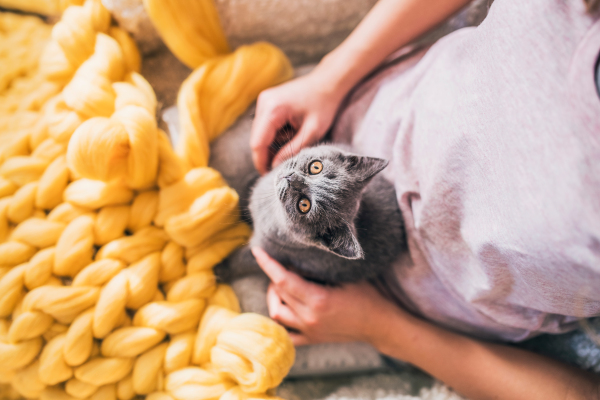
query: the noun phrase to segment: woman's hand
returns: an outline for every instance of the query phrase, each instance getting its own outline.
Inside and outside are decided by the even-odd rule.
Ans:
[[[326,342],[364,341],[373,343],[382,333],[386,336],[386,321],[390,316],[402,311],[381,296],[377,290],[367,283],[345,285],[341,287],[327,287],[306,281],[299,276],[287,270],[269,256],[261,248],[254,248],[252,251],[258,263],[271,280],[267,295],[269,313],[272,318],[287,328],[291,328],[290,335],[295,345],[302,345]]]
[[[412,316],[386,300],[372,287],[366,284],[346,285],[340,288],[328,288],[305,281],[297,275],[288,271],[259,248],[253,248],[253,253],[259,265],[271,279],[268,295],[268,304],[271,317],[283,325],[296,331],[289,333],[295,345],[324,342],[363,341],[371,343],[382,353],[404,360],[431,374],[470,399],[543,400],[600,400],[600,382],[598,376],[536,354],[511,347],[475,340],[443,329]]]
[[[275,166],[301,149],[322,139],[333,121],[336,112],[343,98],[351,89],[358,82],[393,52],[413,40],[457,11],[471,0],[431,0],[426,2],[418,0],[380,0],[359,25],[343,43],[327,55],[310,74],[271,89],[263,91],[258,98],[256,114],[252,129],[251,142],[254,163],[258,171],[262,174],[266,173],[271,163],[271,144],[277,145],[289,139],[284,131],[277,137],[278,132],[289,123],[296,133],[292,141],[275,155],[273,162]]]
[[[324,75],[314,71],[308,75],[300,77],[276,87],[262,91],[258,98],[255,118],[252,126],[251,139],[251,147],[255,166],[260,173],[264,174],[269,170],[271,163],[275,166],[297,153],[303,148],[314,144],[323,138],[332,123],[340,103],[345,94],[333,87],[330,80],[327,84]],[[275,154],[272,145],[278,147],[285,142],[289,142]],[[292,128],[286,130],[286,126]]]

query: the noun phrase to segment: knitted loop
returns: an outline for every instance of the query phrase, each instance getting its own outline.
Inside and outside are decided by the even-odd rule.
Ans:
[[[111,26],[108,32],[111,37],[117,41],[122,51],[127,70],[134,72],[139,72],[141,68],[141,57],[134,41],[125,30],[115,26]],[[115,108],[119,108],[118,103]]]
[[[86,383],[79,380],[75,378],[72,378],[67,381],[65,385],[65,389],[66,393],[74,397],[81,399],[88,398],[98,390],[98,387],[92,384]]]
[[[147,326],[163,330],[171,334],[180,333],[197,327],[200,316],[205,306],[205,301],[198,299],[190,299],[178,303],[162,302],[158,302],[150,303],[138,310],[133,320],[134,326]]]
[[[110,116],[114,111],[114,104],[116,96],[108,77],[102,74],[96,69],[96,65],[91,63],[92,59],[90,59],[79,69],[73,78],[63,91],[63,97],[66,105],[76,112],[84,117],[89,118],[96,116]]]
[[[66,336],[65,334],[60,334],[49,341],[44,347],[40,356],[40,360],[39,375],[42,382],[47,385],[54,385],[71,378],[73,375],[73,369],[65,363],[63,356],[63,348]]]
[[[97,209],[109,205],[113,205],[128,204],[132,199],[134,194],[132,190],[121,184],[116,182],[110,182],[108,183],[100,181],[85,179],[80,179],[70,184],[66,189],[64,193],[64,199],[69,202],[75,205],[91,209]]]
[[[256,314],[249,313],[240,315],[228,321],[217,337],[217,342],[211,351],[211,362],[216,370],[226,374],[239,383],[243,390],[250,393],[262,393],[280,383],[291,367],[294,356],[294,347],[286,331],[282,326],[265,322],[269,318]]]
[[[40,209],[51,209],[59,205],[62,201],[62,193],[68,184],[69,172],[64,155],[61,155],[54,160],[46,169],[40,178],[36,193],[35,202],[35,206]]]
[[[93,244],[94,246],[93,234],[94,218],[88,215],[83,215],[70,222],[56,244],[56,249],[54,266],[53,271],[56,275],[63,276],[74,276],[84,267],[92,261],[92,256],[94,251]]]
[[[166,332],[150,328],[140,327],[125,327],[114,331],[104,339],[101,348],[102,355],[108,357],[134,357],[150,349],[162,341]]]
[[[3,165],[0,168],[0,174],[4,177],[12,181],[19,186],[21,186],[39,179],[48,165],[48,161],[26,156],[14,156],[5,161]]]
[[[161,269],[159,273],[159,282],[165,282],[172,281],[184,275],[186,271],[186,268],[184,262],[184,252],[183,248],[174,242],[168,242],[161,254]]]
[[[98,212],[95,225],[94,223],[94,236],[96,245],[104,245],[121,237],[126,229],[130,213],[130,207],[126,205],[120,206],[108,206],[104,207]]]
[[[42,346],[42,341],[40,337],[23,341],[15,344],[0,342],[0,370],[6,371],[7,370],[17,370],[28,365],[30,363],[36,358]]]
[[[80,126],[74,134],[69,145],[68,158],[69,166],[83,177],[107,181],[114,179],[125,180],[130,188],[143,189],[152,186],[156,178],[158,159],[158,138],[156,132],[156,123],[150,113],[144,108],[133,105],[128,105],[117,111],[110,119],[97,118],[88,121]]]
[[[210,362],[210,352],[212,348],[216,343],[218,334],[220,333],[225,325],[239,313],[217,306],[211,306],[207,308],[202,319],[198,333],[195,339],[196,344],[195,345],[192,359],[195,364],[201,365]]]
[[[131,211],[127,223],[127,229],[132,232],[136,232],[145,227],[150,226],[158,210],[158,192],[154,190],[142,192],[135,197],[131,207]]]
[[[110,13],[97,1],[87,1],[85,6],[77,6],[69,7],[64,13],[60,22],[55,25],[52,31],[53,39],[46,48],[42,60],[43,72],[47,78],[60,81],[68,80],[82,63],[93,53],[97,31],[107,31],[110,21]]]
[[[130,400],[136,396],[133,386],[133,378],[131,374],[130,374],[124,378],[117,383],[117,395],[118,399],[123,400]]]
[[[90,360],[84,364],[75,368],[74,375],[76,378],[83,382],[96,385],[104,385],[117,382],[128,374],[133,369],[133,359],[129,358],[106,358],[98,357]]]
[[[95,258],[99,260],[108,258],[119,259],[126,263],[131,263],[138,260],[147,255],[154,252],[161,251],[167,242],[168,238],[163,231],[155,227],[149,226],[140,230],[133,235],[120,238],[112,241],[101,248]],[[155,260],[157,264],[161,261]]]
[[[47,387],[41,380],[39,374],[39,367],[40,363],[39,360],[32,363],[28,366],[18,371],[12,381],[12,385],[16,388],[17,392],[28,398],[39,398],[42,391]]]
[[[233,290],[230,286],[222,284],[218,284],[216,290],[212,296],[208,300],[208,306],[217,306],[222,307],[237,313],[241,312],[239,302]]]
[[[188,366],[192,360],[192,353],[194,349],[194,343],[196,334],[196,330],[189,330],[189,331],[171,336],[171,339],[165,354],[163,368],[165,373],[169,373]]]
[[[83,311],[95,304],[99,295],[99,289],[95,287],[70,287],[52,286],[46,285],[35,289],[29,292],[25,297],[23,301],[23,311],[41,311],[50,315],[58,321],[65,323],[70,323]]]
[[[196,367],[189,367],[173,372],[167,376],[165,382],[165,388],[176,400],[204,400],[217,399],[228,390],[235,386],[235,382],[225,380],[217,373],[204,369]]]
[[[158,226],[163,226],[168,218],[185,212],[190,207],[197,197],[211,190],[225,186],[225,182],[218,172],[209,168],[196,168],[188,171],[183,179],[173,184],[162,189],[159,194],[159,209],[154,221]]]
[[[24,281],[26,288],[30,290],[43,285],[52,277],[52,268],[54,263],[55,251],[55,247],[49,247],[49,248],[41,250],[32,257],[25,268]]]
[[[113,83],[113,89],[116,93],[115,106],[116,109],[122,109],[129,105],[141,107],[146,110],[149,114],[153,115],[156,109],[156,99],[153,91],[146,80],[138,74],[133,72],[126,77],[125,82],[119,82]]]
[[[162,365],[167,349],[168,343],[164,343],[159,345],[143,354],[136,360],[132,376],[133,389],[137,393],[142,394],[146,394],[162,389],[163,383]]]
[[[0,316],[4,317],[10,315],[17,303],[22,298],[22,289],[25,270],[25,264],[8,271],[2,278],[0,281]]]
[[[31,182],[23,186],[13,195],[6,211],[6,216],[8,220],[14,223],[20,223],[32,215],[34,211],[35,198],[38,182]]]
[[[63,349],[63,356],[67,365],[76,366],[83,364],[90,356],[92,351],[93,343],[92,331],[91,327],[93,315],[93,309],[89,309],[77,317],[70,326],[67,332],[65,345]]]
[[[172,217],[167,220],[165,226],[165,230],[175,241],[183,246],[190,247],[199,246],[221,230],[223,226],[230,226],[239,219],[237,208],[238,198],[237,194],[233,189],[226,187],[211,190],[194,201],[187,212]]]
[[[191,274],[180,279],[173,283],[169,288],[167,294],[167,300],[173,302],[178,302],[190,299],[202,299],[210,297],[216,291],[216,278],[210,270],[202,273]]]
[[[46,104],[44,120],[47,126],[47,134],[57,142],[64,143],[68,142],[77,127],[83,123],[84,117],[69,108],[65,102],[62,94],[60,94]]]

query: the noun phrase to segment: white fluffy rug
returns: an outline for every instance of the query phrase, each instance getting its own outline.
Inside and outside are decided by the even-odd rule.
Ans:
[[[449,388],[419,371],[409,367],[405,370],[381,372],[348,377],[302,379],[284,382],[278,391],[278,395],[287,400],[466,400]]]

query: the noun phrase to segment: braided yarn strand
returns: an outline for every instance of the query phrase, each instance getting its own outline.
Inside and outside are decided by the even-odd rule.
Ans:
[[[13,9],[45,15],[60,15],[69,5],[79,5],[83,4],[84,0],[30,0],[26,1],[20,0],[0,0],[0,6],[9,9]]]
[[[204,148],[196,160],[189,151],[175,152],[155,121],[156,99],[150,84],[139,74],[140,55],[128,34],[111,24],[111,16],[98,0],[67,7],[60,22],[50,27],[34,17],[0,13],[0,54],[12,67],[0,72],[0,342],[0,384],[8,384],[20,396],[33,399],[131,399],[142,394],[156,400],[249,399],[277,399],[266,394],[279,384],[294,362],[294,349],[285,329],[263,316],[242,313],[231,287],[217,283],[211,268],[248,239],[251,230],[237,219],[238,196],[215,171],[207,167],[208,142],[226,129],[263,89],[291,76],[291,67],[281,52],[268,44],[257,44],[205,62],[191,75],[180,94],[180,109],[185,109],[188,142],[195,136],[193,151]],[[29,51],[14,52],[18,44]]]

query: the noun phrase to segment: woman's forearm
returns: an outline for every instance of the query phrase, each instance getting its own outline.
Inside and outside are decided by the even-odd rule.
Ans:
[[[340,341],[362,341],[371,343],[382,353],[407,361],[429,373],[472,400],[484,399],[509,400],[580,400],[599,400],[600,383],[596,376],[535,354],[509,347],[479,341],[444,330],[411,315],[383,297],[374,287],[367,283],[349,284],[338,287],[328,287],[309,282],[285,268],[261,249],[255,248],[253,253],[259,265],[271,280],[267,296],[270,316],[283,325],[295,329],[289,334],[296,345]]]
[[[416,38],[444,20],[471,1],[468,0],[380,0],[345,41],[323,59],[314,72],[319,75],[324,85],[327,85],[329,90],[334,91],[342,97],[360,80],[392,53]]]
[[[580,370],[536,354],[511,347],[474,340],[442,329],[411,316],[407,325],[406,315],[393,319],[387,314],[381,326],[386,326],[385,331],[379,331],[371,336],[373,344],[385,354],[402,359],[424,370],[473,400],[482,399],[532,400],[573,399],[600,400],[600,384],[598,377]]]

